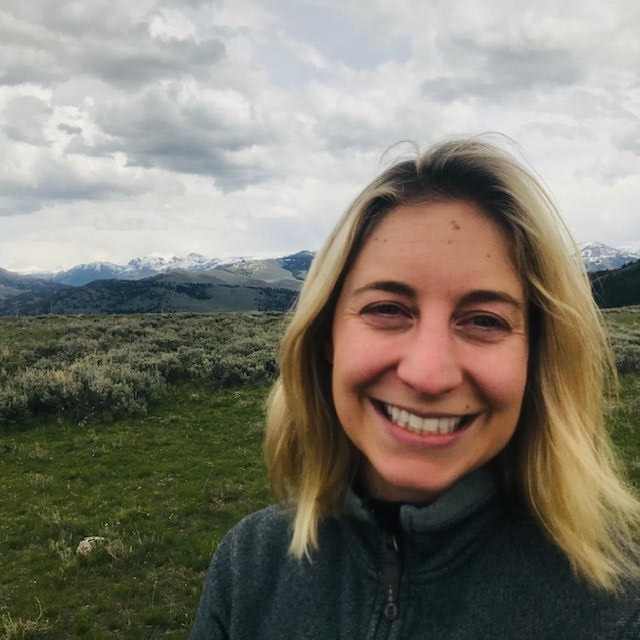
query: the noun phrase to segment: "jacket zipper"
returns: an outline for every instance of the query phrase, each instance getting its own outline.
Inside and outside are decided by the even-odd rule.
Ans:
[[[397,540],[395,535],[385,531],[384,575],[385,595],[385,599],[381,616],[376,635],[376,640],[383,640],[388,638],[393,621],[398,617],[398,604],[397,599],[398,595],[400,574],[399,559],[399,550]]]

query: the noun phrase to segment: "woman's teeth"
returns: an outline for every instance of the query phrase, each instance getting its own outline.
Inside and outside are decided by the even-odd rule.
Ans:
[[[451,433],[461,426],[465,420],[465,416],[452,417],[424,418],[389,404],[384,404],[384,408],[387,415],[392,422],[397,425],[419,434],[447,434]]]

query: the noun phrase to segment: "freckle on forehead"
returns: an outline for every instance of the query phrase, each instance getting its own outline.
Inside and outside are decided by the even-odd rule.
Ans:
[[[455,221],[457,220],[451,220],[451,223],[450,223],[453,230],[459,230],[461,229],[460,225]]]

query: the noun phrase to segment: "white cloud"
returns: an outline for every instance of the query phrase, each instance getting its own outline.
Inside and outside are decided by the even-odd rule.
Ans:
[[[640,81],[638,67],[640,17],[633,1],[572,0],[559,7],[547,0],[536,4],[493,0],[441,2],[418,0],[340,3],[335,0],[158,0],[52,3],[45,0],[4,0],[0,13],[0,252],[0,266],[18,268],[49,260],[57,264],[109,258],[119,262],[144,253],[264,254],[316,247],[351,198],[377,172],[383,151],[399,139],[412,139],[423,145],[452,134],[501,131],[517,139],[556,196],[579,240],[598,239],[610,243],[640,239],[638,165],[640,154]]]

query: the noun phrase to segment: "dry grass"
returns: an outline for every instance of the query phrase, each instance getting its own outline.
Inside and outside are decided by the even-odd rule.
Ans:
[[[5,613],[0,616],[0,640],[35,640],[49,637],[49,633],[51,626],[46,618],[43,617],[43,610],[39,600],[36,599],[39,611],[35,619],[13,618],[10,613]]]

